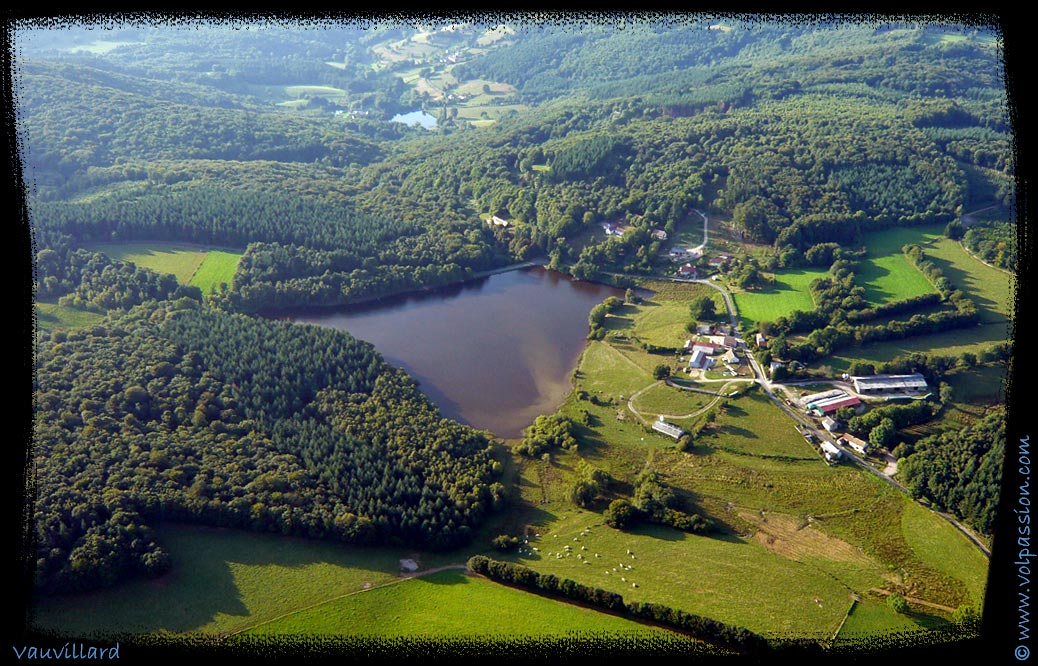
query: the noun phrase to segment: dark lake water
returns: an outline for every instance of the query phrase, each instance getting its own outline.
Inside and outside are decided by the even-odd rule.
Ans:
[[[436,126],[436,117],[421,110],[417,110],[404,114],[398,114],[392,117],[390,121],[400,122],[408,125],[412,125],[417,122],[425,129],[430,129]]]
[[[576,280],[560,273],[536,267],[498,274],[466,284],[382,301],[371,305],[290,313],[291,320],[336,328],[371,343],[390,363],[404,368],[445,415],[502,437],[515,437],[539,415],[553,412],[571,390],[571,374],[586,343],[589,310],[608,296],[623,297],[623,290]]]

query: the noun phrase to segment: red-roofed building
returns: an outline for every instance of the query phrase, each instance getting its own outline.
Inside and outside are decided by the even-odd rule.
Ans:
[[[854,407],[862,404],[859,398],[852,396],[848,397],[829,401],[822,401],[811,406],[810,409],[821,416],[826,416],[835,412],[839,409],[846,406]]]

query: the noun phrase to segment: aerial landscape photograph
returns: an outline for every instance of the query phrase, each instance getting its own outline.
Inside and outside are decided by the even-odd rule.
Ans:
[[[31,414],[16,432],[15,480],[23,489],[11,580],[24,602],[2,648],[21,659],[150,659],[160,655],[375,660],[397,657],[550,660],[659,654],[690,660],[810,659],[987,652],[994,664],[1029,660],[1029,442],[1008,390],[1026,344],[1016,316],[1028,255],[1015,107],[1000,16],[839,16],[696,13],[507,13],[339,16],[91,15],[8,20],[5,92],[16,159],[9,176],[24,291]]]

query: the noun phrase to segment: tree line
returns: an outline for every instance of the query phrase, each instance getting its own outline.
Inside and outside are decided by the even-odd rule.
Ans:
[[[726,624],[715,620],[658,604],[641,602],[625,602],[621,594],[587,586],[566,578],[561,579],[553,574],[543,574],[522,565],[493,559],[480,555],[470,557],[467,563],[469,570],[505,584],[521,587],[551,596],[557,596],[585,603],[608,611],[624,613],[636,618],[645,619],[686,632],[697,638],[735,648],[744,652],[759,653],[768,650],[768,642],[763,637],[744,628]]]

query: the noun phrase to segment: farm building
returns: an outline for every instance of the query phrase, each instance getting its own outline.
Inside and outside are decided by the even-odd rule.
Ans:
[[[724,334],[707,335],[709,342],[719,346],[736,349],[739,345],[739,341],[735,336]]]
[[[774,373],[776,369],[785,367],[785,363],[780,362],[776,361],[772,361],[769,366],[769,373]]]
[[[719,268],[726,265],[731,261],[732,257],[730,255],[722,254],[717,256],[710,259],[708,263],[710,267],[715,268]]]
[[[662,241],[667,239],[667,235],[666,231],[662,230],[652,230],[652,237],[658,240]]]
[[[697,276],[697,268],[690,263],[686,263],[679,267],[677,272],[681,276],[686,277],[690,277],[694,280]]]
[[[863,394],[890,393],[915,393],[926,391],[928,387],[926,380],[920,373],[908,375],[881,375],[861,377],[851,377],[857,392]]]
[[[822,441],[821,447],[824,455],[827,461],[832,462],[839,460],[842,456],[842,451],[831,442],[827,441]]]
[[[764,335],[757,333],[755,337],[756,346],[762,348],[767,346],[767,341]]]
[[[492,215],[487,221],[488,225],[495,226],[507,227],[510,225],[510,221],[504,219],[496,215]]]
[[[838,441],[846,446],[848,446],[859,453],[865,455],[870,445],[869,443],[850,434],[845,433]]]
[[[846,392],[839,389],[834,389],[801,397],[799,401],[800,405],[804,408],[809,408],[811,404],[835,397],[839,397],[848,395]]]
[[[713,325],[705,324],[699,324],[697,327],[697,335],[703,335],[708,336],[712,334],[714,329]]]
[[[652,424],[652,429],[669,436],[677,440],[687,432],[675,425],[665,422],[662,416]]]
[[[832,434],[837,430],[841,428],[842,424],[838,421],[829,417],[824,417],[821,422],[823,428],[827,431]]]
[[[604,229],[606,236],[621,236],[632,227],[624,225],[618,225],[610,223],[604,223],[600,226]]]
[[[714,360],[701,349],[693,350],[693,352],[689,362],[689,367],[693,368],[710,369],[714,364]]]
[[[668,255],[672,261],[677,261],[698,260],[702,255],[700,250],[681,247],[674,247],[669,251]]]
[[[737,364],[741,363],[741,359],[736,355],[732,349],[728,349],[724,355],[723,358],[726,363],[733,364]]]
[[[845,395],[844,397],[839,397],[823,400],[812,404],[809,409],[819,416],[827,416],[834,413],[839,409],[843,407],[855,407],[860,409],[862,404],[859,398]]]
[[[701,350],[705,353],[711,356],[716,355],[721,349],[721,347],[712,343],[706,342],[697,342],[693,342],[692,351]]]

